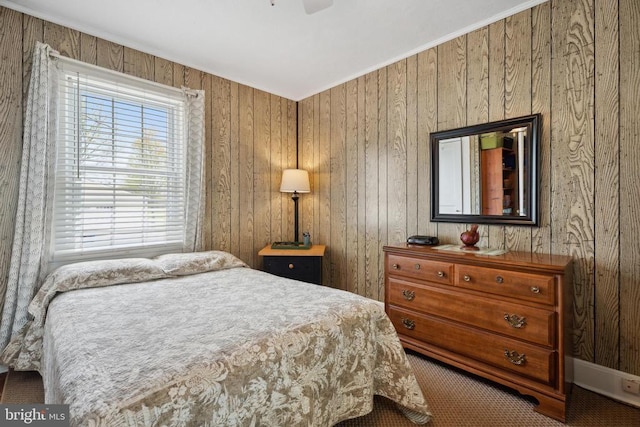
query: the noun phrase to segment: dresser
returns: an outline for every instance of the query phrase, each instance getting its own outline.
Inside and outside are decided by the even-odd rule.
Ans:
[[[522,394],[532,396],[540,402],[536,409],[540,413],[564,422],[565,418],[567,397],[573,377],[570,364],[565,365],[566,358],[571,355],[572,295],[572,270],[570,257],[512,252],[495,256],[435,249],[431,247],[400,244],[393,246],[385,246],[385,309],[405,347],[514,389]]]
[[[322,284],[322,262],[325,251],[325,245],[313,245],[308,249],[272,249],[271,245],[267,245],[257,253],[263,257],[263,267],[266,272],[279,276],[293,279],[316,284]]]

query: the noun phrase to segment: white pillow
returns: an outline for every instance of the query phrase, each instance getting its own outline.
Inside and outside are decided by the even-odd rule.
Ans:
[[[231,254],[223,251],[207,251],[205,252],[181,253],[175,253],[160,255],[152,259],[162,266],[161,267],[166,274],[177,276],[188,275],[218,270],[240,267],[249,267],[243,261]]]
[[[129,283],[134,283],[169,277],[156,262],[146,258],[124,258],[122,259],[88,261],[64,265],[55,270],[47,276],[43,284],[31,302],[28,311],[33,315],[45,308],[56,293],[79,289],[106,286]]]

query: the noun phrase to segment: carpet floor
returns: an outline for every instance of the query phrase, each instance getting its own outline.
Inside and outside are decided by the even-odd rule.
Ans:
[[[497,427],[501,426],[508,427],[521,426],[532,427],[563,426],[564,424],[533,411],[536,403],[533,398],[523,396],[509,389],[416,354],[409,352],[408,356],[418,380],[430,406],[433,418],[428,427],[481,427],[486,426]],[[566,425],[573,427],[640,427],[640,409],[628,406],[574,385],[568,408]],[[41,377],[37,373],[11,371],[7,377],[1,399],[1,403],[42,403],[44,399]],[[387,399],[376,396],[374,402],[374,409],[369,415],[339,423],[338,427],[392,427],[415,426],[396,409],[395,404]]]

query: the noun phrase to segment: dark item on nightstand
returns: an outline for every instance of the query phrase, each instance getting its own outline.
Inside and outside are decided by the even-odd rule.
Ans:
[[[279,276],[316,284],[322,284],[322,260],[325,250],[325,245],[313,245],[307,250],[301,251],[294,249],[278,249],[272,248],[272,245],[268,245],[259,251],[258,255],[263,256],[264,271]]]
[[[271,244],[271,248],[274,249],[310,249],[312,245],[311,245],[309,241],[309,244],[305,244],[304,242],[275,242]]]

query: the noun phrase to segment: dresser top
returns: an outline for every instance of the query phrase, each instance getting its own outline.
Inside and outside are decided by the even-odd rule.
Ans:
[[[455,251],[442,249],[438,249],[438,246],[427,246],[413,245],[405,243],[384,246],[383,250],[388,253],[394,253],[403,255],[428,257],[429,259],[479,265],[489,265],[493,266],[498,265],[508,267],[523,267],[556,271],[562,271],[572,262],[571,256],[548,254],[542,254],[526,252],[509,251],[500,255],[491,255],[475,253],[472,251]]]

